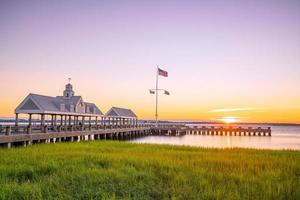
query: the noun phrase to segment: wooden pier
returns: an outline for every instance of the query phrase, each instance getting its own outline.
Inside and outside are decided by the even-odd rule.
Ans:
[[[153,131],[155,135],[167,135],[171,136],[192,135],[206,135],[227,136],[271,136],[271,129],[270,127],[266,128],[256,127],[258,128],[248,127],[237,127],[225,126],[227,127],[219,126],[199,126],[201,127],[195,126],[191,127],[183,125],[161,125],[157,128],[154,128]]]
[[[79,126],[35,126],[31,127],[27,126],[4,126],[0,127],[0,146],[9,148],[12,146],[25,146],[37,143],[46,143],[67,142],[67,141],[71,142],[89,140],[111,139],[112,140],[126,140],[131,139],[137,137],[146,136],[151,134],[151,125],[128,125],[118,126],[110,125],[106,126],[96,125],[98,126],[92,125]]]
[[[74,126],[76,125],[66,126],[63,125],[59,126],[48,125],[42,126],[0,126],[0,146],[4,147],[19,146],[25,146],[37,143],[52,143],[69,141],[70,142],[89,140],[103,140],[107,139],[116,140],[126,140],[150,135],[159,136],[172,136],[195,135],[226,136],[271,136],[271,127],[263,128],[259,127],[255,128],[251,127],[237,127],[225,126],[227,127],[219,126],[218,127],[212,126],[200,126],[202,127],[195,126],[191,127],[184,125],[160,125],[156,127],[150,124],[141,124],[137,125],[82,125]]]

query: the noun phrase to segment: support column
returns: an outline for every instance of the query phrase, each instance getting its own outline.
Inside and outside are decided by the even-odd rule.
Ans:
[[[28,125],[31,126],[32,124],[32,114],[29,114],[29,116]]]
[[[15,116],[15,126],[18,126],[18,121],[19,121],[18,117],[18,113],[16,113]]]
[[[29,114],[28,125],[27,133],[30,134],[31,134],[31,130],[32,120],[32,114]]]
[[[51,126],[55,125],[54,124],[54,116],[55,115],[51,114]]]
[[[86,117],[82,116],[82,125],[86,124],[85,123],[85,118]]]
[[[41,126],[43,127],[45,124],[45,114],[41,114]]]
[[[98,117],[96,116],[95,123],[96,127],[98,124]]]
[[[77,116],[73,116],[74,118],[73,125],[76,126],[77,124]]]
[[[60,123],[61,127],[63,124],[63,115],[60,115],[61,118]]]
[[[67,125],[67,115],[65,115],[64,119],[65,117],[64,122],[64,131],[67,131],[68,130]]]
[[[54,115],[54,126],[58,125],[57,124],[57,115]]]

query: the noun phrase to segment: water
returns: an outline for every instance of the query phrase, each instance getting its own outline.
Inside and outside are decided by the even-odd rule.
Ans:
[[[290,126],[275,125],[271,126],[272,131],[272,137],[264,136],[214,136],[196,135],[174,136],[149,136],[135,139],[129,142],[138,143],[166,144],[180,145],[184,145],[200,147],[230,148],[235,147],[245,148],[266,149],[287,149],[300,150],[300,125]],[[257,125],[253,125],[253,127],[269,127],[267,126]],[[248,127],[249,125],[245,126]]]

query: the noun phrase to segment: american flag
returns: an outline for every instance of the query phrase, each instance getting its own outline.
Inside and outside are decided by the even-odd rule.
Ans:
[[[159,68],[158,69],[158,74],[161,76],[168,77],[168,72]]]

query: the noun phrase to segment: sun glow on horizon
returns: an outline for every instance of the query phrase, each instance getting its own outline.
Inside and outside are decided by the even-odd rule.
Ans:
[[[220,119],[220,120],[227,124],[236,123],[242,121],[237,117],[230,116],[226,116]]]

